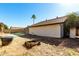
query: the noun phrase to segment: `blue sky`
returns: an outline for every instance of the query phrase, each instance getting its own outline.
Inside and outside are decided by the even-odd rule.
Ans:
[[[62,4],[54,3],[48,3],[50,4],[46,3],[0,3],[0,22],[2,22],[8,25],[8,26],[21,27],[26,27],[27,25],[31,25],[32,23],[32,19],[31,18],[32,14],[35,14],[37,18],[36,17],[35,23],[48,19],[51,19],[56,17],[57,16],[63,16],[71,12],[74,12],[79,11],[79,4],[72,4],[68,3],[70,4],[60,3]]]

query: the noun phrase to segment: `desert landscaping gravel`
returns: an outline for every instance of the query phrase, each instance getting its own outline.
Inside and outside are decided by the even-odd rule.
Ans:
[[[2,36],[10,36],[10,35],[14,37],[13,41],[11,42],[12,43],[7,46],[0,47],[0,55],[3,56],[71,56],[75,55],[73,56],[77,55],[75,56],[79,55],[79,54],[78,50],[77,52],[76,49],[70,48],[59,46],[52,45],[41,42],[41,45],[37,46],[34,46],[34,47],[30,49],[25,49],[27,48],[23,47],[24,42],[29,41],[31,40],[27,38],[23,38],[12,34],[5,34]],[[1,46],[1,42],[0,40],[0,44]]]

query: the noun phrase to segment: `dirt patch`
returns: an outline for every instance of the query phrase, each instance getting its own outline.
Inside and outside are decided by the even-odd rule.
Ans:
[[[71,39],[67,38],[63,39],[51,38],[47,37],[33,36],[29,35],[31,36],[26,37],[28,36],[22,36],[25,38],[29,38],[31,40],[36,40],[41,42],[42,44],[39,46],[31,48],[33,49],[28,50],[28,52],[27,53],[31,55],[79,55],[79,41],[75,40],[76,39]]]
[[[79,48],[79,41],[74,39],[66,39],[62,41],[59,45],[60,46],[71,48]]]
[[[61,39],[56,38],[44,37],[33,35],[27,35],[23,36],[20,36],[24,38],[29,38],[31,40],[35,40],[40,41],[47,44],[51,45],[60,46],[71,48],[78,48],[79,46],[79,40],[78,39],[74,39],[64,38],[59,38]]]
[[[65,39],[64,40],[62,39],[51,38],[37,37],[38,36],[31,38],[33,37],[30,38],[26,36],[27,37],[21,37],[14,35],[13,34],[14,38],[10,44],[6,46],[0,47],[0,55],[3,56],[75,56],[79,55],[79,52],[75,49],[73,48],[77,48],[78,50],[78,44],[75,43],[79,43],[77,41]],[[32,49],[27,49],[22,45],[26,42],[31,40],[36,40],[41,42],[41,45],[37,46],[37,45],[31,48]],[[69,46],[72,42],[73,44],[70,46]],[[77,47],[72,47],[71,49],[71,46],[75,46]],[[1,46],[1,42],[0,44]]]

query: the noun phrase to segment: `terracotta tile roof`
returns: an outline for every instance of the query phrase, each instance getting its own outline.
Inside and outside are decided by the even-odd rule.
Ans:
[[[30,26],[38,26],[50,24],[54,24],[61,23],[66,22],[64,21],[68,18],[65,16],[61,17],[59,17],[52,19],[40,22]]]

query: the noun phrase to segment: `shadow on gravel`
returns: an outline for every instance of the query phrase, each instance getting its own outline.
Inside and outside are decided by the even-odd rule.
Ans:
[[[19,37],[27,38],[31,40],[35,40],[38,41],[48,44],[57,46],[61,46],[71,48],[78,48],[79,46],[79,40],[78,39],[74,39],[64,38],[59,39],[57,38],[43,37],[34,35],[22,35]]]

